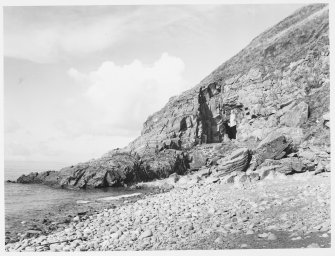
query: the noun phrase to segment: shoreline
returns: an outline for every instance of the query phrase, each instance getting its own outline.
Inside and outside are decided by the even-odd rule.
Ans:
[[[257,183],[237,184],[222,184],[205,180],[202,184],[195,184],[184,187],[176,187],[165,193],[159,193],[147,194],[142,197],[121,199],[121,203],[115,207],[102,207],[89,214],[65,224],[63,228],[35,238],[24,239],[17,243],[10,243],[6,245],[6,251],[73,251],[114,250],[148,250],[181,249],[222,249],[245,248],[281,248],[322,247],[326,248],[330,246],[330,174],[310,176],[298,174],[291,177],[266,179]],[[314,214],[317,207],[321,213]],[[283,212],[277,212],[272,209],[276,209]]]
[[[62,230],[63,229],[76,218],[84,219],[88,216],[92,215],[107,208],[112,208],[119,207],[125,203],[133,202],[147,196],[147,195],[159,193],[159,188],[152,187],[154,188],[143,188],[145,189],[129,188],[125,189],[126,194],[113,197],[108,200],[104,197],[97,198],[86,200],[77,200],[74,198],[72,202],[60,203],[48,209],[28,210],[28,212],[34,212],[34,215],[30,214],[25,218],[13,216],[5,216],[5,240],[5,244],[17,242],[26,237],[37,237],[43,235],[47,235],[58,230]],[[7,224],[10,218],[12,218],[11,224]],[[128,196],[134,194],[134,196]],[[129,192],[134,192],[130,194]]]

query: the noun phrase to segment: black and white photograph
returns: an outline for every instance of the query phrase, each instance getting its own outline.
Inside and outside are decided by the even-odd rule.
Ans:
[[[59,4],[54,1],[8,1],[2,4],[2,75],[3,162],[2,241],[4,252],[28,252],[39,253],[54,252],[71,253],[81,251],[95,252],[142,251],[156,255],[167,251],[193,254],[234,252],[243,255],[250,252],[271,253],[279,252],[330,255],[331,246],[331,134],[331,107],[330,66],[331,48],[329,31],[332,4],[327,2],[224,2],[177,2],[91,1],[71,1]]]

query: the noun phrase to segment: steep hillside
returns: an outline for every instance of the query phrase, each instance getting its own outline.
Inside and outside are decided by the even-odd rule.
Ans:
[[[266,31],[256,38],[243,50],[215,70],[197,86],[178,97],[172,98],[164,108],[148,118],[144,125],[141,136],[128,147],[139,152],[147,146],[155,146],[164,147],[164,142],[173,147],[189,148],[200,143],[223,142],[225,135],[236,137],[231,134],[229,124],[231,113],[235,113],[236,119],[237,139],[242,140],[253,136],[262,139],[272,130],[279,127],[293,127],[296,132],[300,132],[301,125],[308,120],[314,122],[325,112],[329,111],[329,74],[328,7],[324,5],[312,5],[301,9],[272,28]],[[288,123],[281,109],[289,104],[291,108],[303,101],[308,104],[310,112],[306,120],[301,120],[301,124]],[[316,100],[320,94],[325,95],[321,106],[318,106]],[[289,132],[293,129],[285,129]]]
[[[81,188],[115,186],[166,177],[175,172],[182,174],[207,165],[220,174],[243,173],[247,170],[248,176],[252,172],[267,167],[267,171],[279,171],[288,174],[293,172],[312,171],[320,172],[330,170],[329,165],[330,154],[329,121],[330,86],[329,81],[329,15],[328,6],[323,3],[304,7],[255,38],[246,48],[220,66],[193,88],[176,97],[171,98],[164,108],[150,116],[144,124],[141,136],[121,150],[115,150],[96,160],[63,169],[59,172],[35,173],[18,178],[18,182],[27,183],[35,182],[66,187],[77,187]],[[257,176],[262,178],[263,173]]]

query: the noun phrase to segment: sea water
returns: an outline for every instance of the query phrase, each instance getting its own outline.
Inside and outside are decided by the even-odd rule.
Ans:
[[[37,213],[42,212],[53,206],[68,203],[75,203],[79,200],[92,200],[104,197],[116,196],[133,193],[124,189],[114,188],[101,189],[83,190],[76,190],[58,189],[39,184],[29,184],[9,183],[5,182],[5,225],[7,229],[19,221],[27,219],[38,214]],[[5,171],[4,176],[5,180],[15,180],[23,174],[27,174],[33,171],[37,171],[58,170],[72,164],[55,162],[13,162],[5,161],[4,169]]]

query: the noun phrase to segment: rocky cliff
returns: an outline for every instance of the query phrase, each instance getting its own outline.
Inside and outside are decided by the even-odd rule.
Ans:
[[[208,143],[223,142],[225,138],[244,140],[253,137],[261,140],[274,129],[281,127],[287,133],[295,132],[297,141],[300,140],[307,123],[314,125],[329,108],[329,69],[328,8],[323,5],[312,5],[301,9],[272,28],[266,31],[256,38],[243,50],[219,67],[194,88],[185,92],[181,96],[172,98],[164,108],[148,118],[144,125],[141,136],[129,145],[130,149],[139,152],[147,146],[166,148],[170,147],[188,149],[200,143]],[[317,100],[323,98],[322,103]]]
[[[317,4],[303,7],[273,27],[262,33],[240,52],[220,66],[193,88],[176,97],[172,97],[164,108],[150,116],[144,124],[141,135],[124,149],[111,151],[101,158],[93,161],[62,169],[58,172],[33,173],[19,178],[17,182],[28,183],[35,182],[66,187],[86,188],[91,187],[117,186],[166,177],[175,172],[181,174],[207,166],[213,169],[213,173],[243,175],[261,178],[264,173],[258,170],[278,171],[288,174],[305,171],[329,171],[330,150],[329,123],[330,88],[329,73],[329,15],[328,6],[324,4]]]

